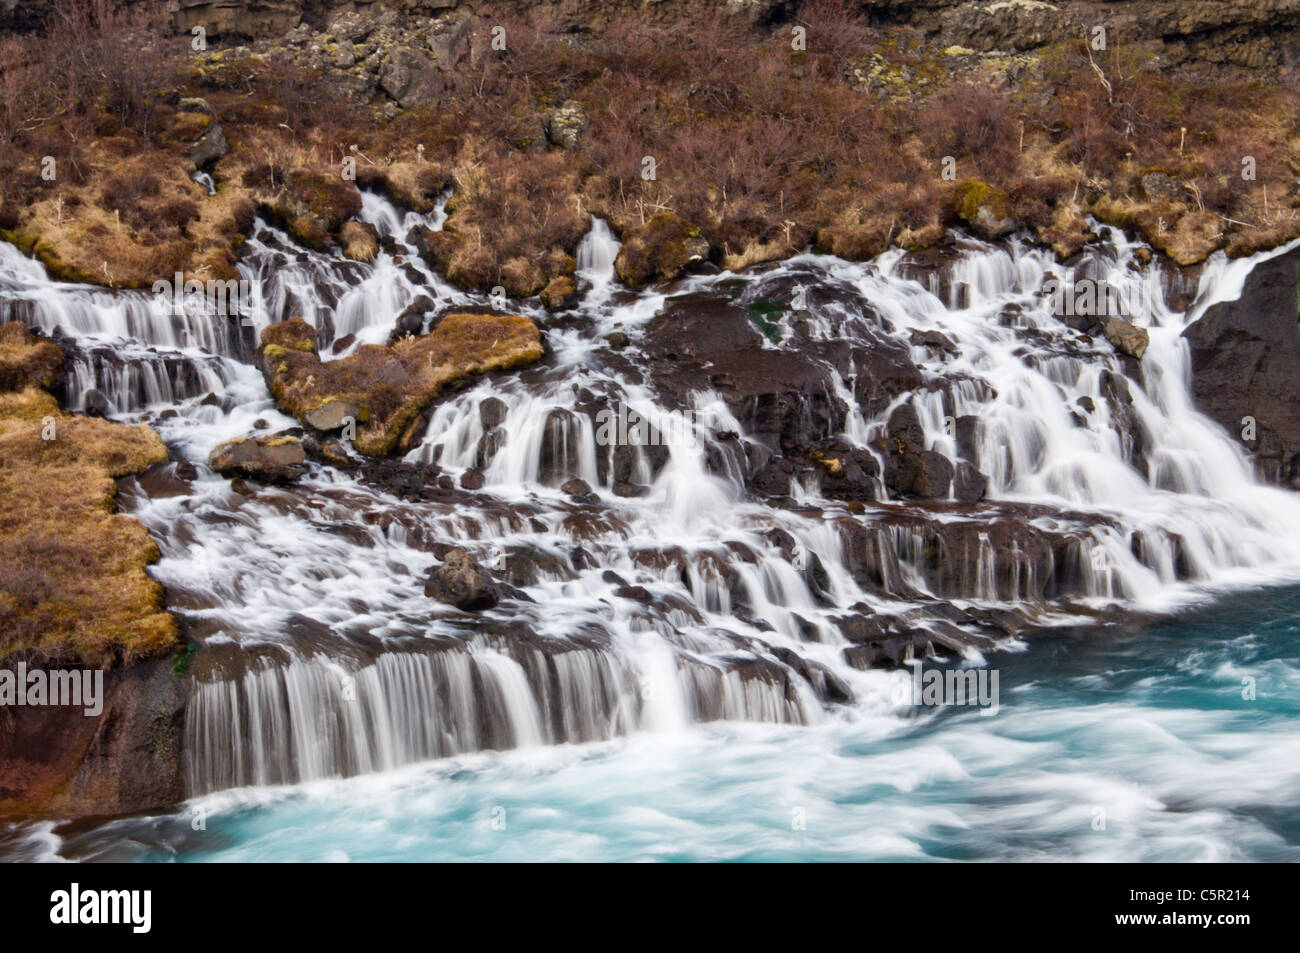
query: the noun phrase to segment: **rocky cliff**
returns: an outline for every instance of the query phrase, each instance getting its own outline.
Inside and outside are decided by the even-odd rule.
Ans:
[[[860,0],[860,5],[879,26],[907,25],[940,47],[959,46],[980,52],[1034,49],[1088,33],[1100,25],[1129,42],[1142,42],[1159,51],[1171,66],[1191,61],[1259,70],[1293,66],[1300,61],[1300,0],[1087,0],[1050,3],[1039,0],[1003,0],[999,2],[970,2],[966,0]],[[452,11],[476,14],[544,9],[567,30],[595,30],[615,16],[631,13],[654,22],[688,20],[706,6],[719,7],[750,24],[782,23],[802,6],[797,0],[628,0],[503,0],[494,3],[481,0],[170,0],[160,5],[175,30],[186,33],[199,24],[215,35],[274,36],[303,23],[321,30],[339,13],[355,11],[368,16],[388,10],[407,15],[430,16]],[[5,0],[0,22],[29,23],[49,0]]]

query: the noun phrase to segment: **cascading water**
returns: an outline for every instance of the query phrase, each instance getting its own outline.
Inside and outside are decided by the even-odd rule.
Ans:
[[[870,614],[910,628],[917,652],[964,653],[973,663],[995,642],[987,630],[955,634],[974,614],[1012,611],[1043,625],[1115,603],[1160,608],[1195,597],[1200,588],[1300,571],[1300,500],[1256,482],[1242,449],[1191,406],[1183,328],[1212,301],[1238,294],[1249,264],[1213,259],[1203,271],[1195,305],[1185,314],[1165,306],[1161,276],[1118,234],[1075,270],[1038,251],[965,244],[946,271],[917,278],[901,251],[861,265],[809,254],[753,276],[709,275],[634,296],[612,293],[615,240],[598,220],[576,256],[588,293],[577,313],[555,318],[522,305],[548,332],[548,359],[514,376],[481,381],[440,402],[406,464],[438,468],[444,490],[473,468],[484,476],[480,491],[407,501],[340,471],[316,467],[299,484],[241,494],[205,467],[216,443],[260,429],[289,428],[249,361],[260,329],[296,314],[317,325],[325,358],[335,341],[386,342],[401,312],[423,295],[439,310],[477,303],[430,271],[406,238],[413,227],[441,228],[442,209],[421,217],[367,194],[362,214],[383,240],[370,265],[296,248],[286,235],[258,221],[239,270],[254,292],[248,315],[219,319],[141,294],[58,285],[10,246],[0,246],[0,315],[73,338],[67,402],[84,409],[93,390],[113,417],[151,423],[199,477],[151,474],[124,482],[125,505],[157,538],[164,557],[152,570],[204,649],[195,658],[185,738],[189,793],[373,772],[478,750],[607,740],[640,730],[675,731],[695,721],[736,720],[807,725],[892,708],[891,689],[903,675],[855,668],[846,620]],[[780,440],[754,431],[753,402],[730,400],[706,374],[671,397],[656,373],[651,327],[664,309],[697,295],[739,296],[740,306],[783,294],[792,279],[815,291],[811,305],[768,317],[762,354],[783,355],[795,339],[848,353],[826,376],[811,425],[868,452],[900,405],[913,406],[928,448],[976,466],[989,478],[985,501],[849,505],[828,494],[815,473],[791,475],[781,504],[758,498],[747,487]],[[1139,387],[1107,345],[1084,338],[1053,317],[1042,293],[1045,279],[1086,269],[1154,304],[1132,318],[1151,334]],[[422,578],[443,543],[462,545],[516,594],[473,618],[424,595]],[[911,358],[920,382],[880,403],[859,398],[870,375],[864,350],[884,344]],[[610,444],[597,411],[618,406],[659,434],[685,419],[688,440]],[[618,330],[629,342],[612,358],[601,341]],[[886,496],[879,474],[869,478],[877,501]],[[955,625],[945,605],[967,612]]]

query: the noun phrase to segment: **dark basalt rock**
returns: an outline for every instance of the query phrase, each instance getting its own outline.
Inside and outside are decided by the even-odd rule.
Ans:
[[[943,454],[924,448],[924,433],[915,409],[910,402],[897,407],[889,417],[884,438],[874,444],[885,458],[884,483],[894,494],[917,496],[927,499],[946,499],[953,485],[954,465]],[[973,491],[968,471],[963,471],[966,481],[962,491],[969,494]]]
[[[450,604],[465,611],[479,611],[495,607],[500,599],[498,587],[491,577],[461,549],[456,548],[446,552],[441,563],[430,571],[425,583],[425,595]]]
[[[1216,421],[1253,453],[1257,467],[1266,480],[1300,489],[1300,341],[1300,248],[1257,265],[1247,277],[1239,300],[1214,304],[1182,333],[1190,349],[1192,369],[1191,389],[1199,410]],[[1255,425],[1252,436],[1247,418],[1253,418]]]

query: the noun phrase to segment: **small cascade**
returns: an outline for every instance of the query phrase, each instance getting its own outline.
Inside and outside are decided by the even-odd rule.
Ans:
[[[621,246],[613,234],[607,222],[603,219],[593,216],[591,229],[578,246],[576,257],[578,276],[588,282],[599,292],[609,287],[615,281],[614,263]]]

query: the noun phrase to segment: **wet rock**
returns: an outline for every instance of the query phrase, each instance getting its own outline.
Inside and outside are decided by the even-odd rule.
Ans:
[[[590,485],[584,480],[578,478],[574,478],[564,483],[560,488],[561,492],[578,499],[585,500],[593,497]]]
[[[83,400],[83,412],[88,416],[102,418],[110,416],[112,412],[112,405],[108,398],[101,391],[92,388],[85,393]]]
[[[983,499],[987,490],[988,478],[967,461],[959,461],[954,468],[953,483],[953,494],[958,501],[970,503],[977,502]]]
[[[334,342],[331,348],[331,353],[337,356],[355,344],[357,339],[355,334],[348,334],[339,339]]]
[[[481,489],[485,483],[485,477],[481,470],[472,468],[465,471],[460,478],[460,486],[465,489],[475,491]]]
[[[1300,363],[1300,249],[1258,263],[1246,278],[1239,299],[1215,304],[1182,333],[1190,348],[1192,393],[1199,409],[1220,424],[1252,454],[1261,473],[1271,481],[1300,488],[1300,377],[1296,376]]]
[[[425,583],[425,595],[455,606],[465,611],[481,611],[495,607],[499,601],[498,587],[488,574],[461,549],[452,549],[444,555],[441,564],[431,569]]]
[[[191,463],[187,461],[181,461],[176,464],[174,472],[179,479],[190,481],[194,480],[198,478],[198,472],[196,467]]]
[[[612,491],[615,496],[626,498],[637,498],[649,495],[651,488],[648,486],[624,482],[615,482],[612,487]]]
[[[577,287],[573,279],[566,275],[561,275],[550,280],[540,293],[540,297],[547,308],[551,310],[560,310],[573,304],[577,297]]]
[[[211,468],[224,476],[240,476],[273,483],[291,482],[306,473],[306,456],[300,441],[293,436],[275,435],[268,437],[244,437],[226,441],[213,449],[208,462]]]
[[[417,336],[424,333],[424,326],[429,315],[435,310],[436,306],[432,298],[427,295],[420,295],[403,310],[396,320],[394,330],[390,338],[390,343],[394,343],[406,335]]]
[[[1104,328],[1104,336],[1119,351],[1137,360],[1141,359],[1149,344],[1149,335],[1146,329],[1135,325],[1119,317],[1111,316],[1106,322]]]
[[[629,337],[625,332],[615,331],[610,334],[606,337],[606,341],[611,349],[619,350],[629,345]]]
[[[645,587],[638,585],[631,585],[618,587],[614,591],[614,595],[622,598],[645,603],[653,602],[653,596]]]
[[[508,407],[504,401],[496,397],[487,397],[479,402],[478,407],[481,425],[485,431],[489,431],[498,426],[504,421],[508,411]]]
[[[807,682],[821,701],[830,704],[845,704],[851,701],[853,697],[851,689],[836,675],[820,663],[806,659],[791,649],[779,646],[772,649],[773,655]]]
[[[954,473],[953,465],[943,454],[924,448],[924,432],[914,406],[910,402],[901,405],[892,413],[887,424],[885,439],[876,443],[885,458],[884,482],[889,489],[900,495],[912,495],[930,499],[942,499],[948,496]]]

